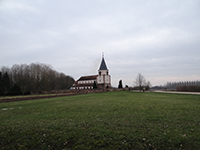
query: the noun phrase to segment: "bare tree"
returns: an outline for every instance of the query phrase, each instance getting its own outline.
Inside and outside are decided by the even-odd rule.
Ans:
[[[141,74],[139,73],[137,76],[135,82],[134,80],[135,84],[139,87],[140,93],[141,91],[144,85],[145,86],[146,85],[146,81],[145,77]]]
[[[150,81],[147,81],[146,84],[146,90],[150,90],[150,89],[152,86]]]

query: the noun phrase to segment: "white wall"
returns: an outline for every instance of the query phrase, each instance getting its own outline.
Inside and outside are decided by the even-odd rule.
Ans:
[[[111,76],[109,75],[109,71],[107,70],[99,70],[99,73],[97,79],[97,83],[100,84],[106,83],[111,84]]]

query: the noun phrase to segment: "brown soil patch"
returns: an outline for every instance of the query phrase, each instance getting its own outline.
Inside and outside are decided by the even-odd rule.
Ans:
[[[69,94],[64,94],[52,95],[48,95],[44,96],[40,95],[31,97],[32,96],[28,97],[15,97],[11,98],[13,97],[10,98],[0,99],[0,103],[13,102],[19,101],[32,100],[42,99],[49,98],[62,97],[67,96],[71,96],[85,94],[87,93],[69,93],[71,94],[67,93]]]

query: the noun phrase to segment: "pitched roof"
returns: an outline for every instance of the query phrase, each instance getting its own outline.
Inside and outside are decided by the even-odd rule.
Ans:
[[[95,80],[96,79],[98,75],[93,75],[89,76],[83,76],[78,79],[78,81],[89,80]]]
[[[105,62],[104,57],[102,57],[101,65],[100,66],[99,70],[108,70],[108,69]]]
[[[92,80],[96,80],[98,76],[99,75],[93,75],[89,76],[83,76],[78,79],[73,85],[73,87],[80,87],[93,86],[94,83],[83,83],[79,84],[78,81],[83,81]]]

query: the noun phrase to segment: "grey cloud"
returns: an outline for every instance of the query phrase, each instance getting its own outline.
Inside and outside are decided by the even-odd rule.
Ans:
[[[8,66],[17,63],[24,63],[39,62],[51,64],[56,70],[64,72],[77,78],[81,75],[88,74],[96,74],[98,69],[97,60],[100,60],[102,52],[105,52],[105,58],[113,79],[113,85],[117,86],[119,78],[124,78],[125,82],[131,84],[138,73],[142,73],[147,79],[148,77],[153,81],[152,85],[161,84],[171,79],[198,79],[200,71],[198,71],[199,57],[199,46],[200,33],[199,29],[200,23],[200,9],[199,11],[200,2],[196,0],[186,1],[177,0],[161,1],[157,0],[149,1],[134,1],[136,0],[114,1],[110,0],[104,1],[100,0],[94,1],[49,1],[45,0],[41,1],[27,1],[21,0],[17,1],[11,0],[1,1],[0,10],[1,15],[0,18],[1,23],[0,28],[0,64]],[[95,73],[95,65],[97,67]]]

